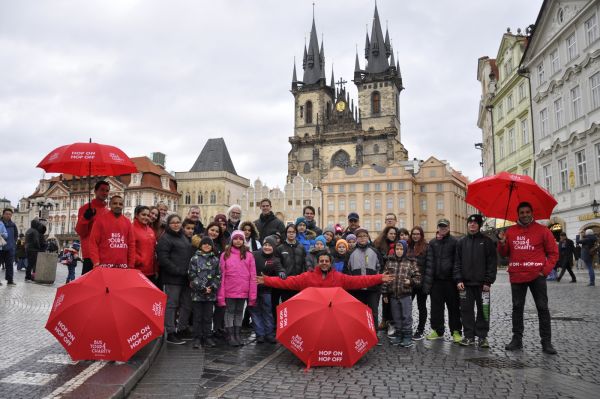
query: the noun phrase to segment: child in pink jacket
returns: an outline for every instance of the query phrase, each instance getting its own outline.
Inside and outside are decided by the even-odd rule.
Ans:
[[[248,301],[248,306],[255,306],[257,297],[256,273],[255,262],[253,255],[245,246],[245,237],[243,231],[237,230],[231,234],[231,241],[221,256],[220,260],[221,278],[221,285],[218,294],[218,306],[225,306],[225,318],[224,322],[226,330],[228,334],[228,342],[230,346],[241,346],[242,342],[240,334],[243,318],[244,306],[247,299]]]

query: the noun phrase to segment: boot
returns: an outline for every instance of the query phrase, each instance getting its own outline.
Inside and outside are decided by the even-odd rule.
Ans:
[[[229,346],[234,347],[238,346],[237,342],[235,338],[234,332],[234,328],[232,327],[226,327],[227,338],[227,342]]]
[[[522,349],[523,347],[521,338],[513,335],[511,342],[505,346],[505,349],[509,351],[513,351]]]
[[[413,346],[412,335],[412,330],[406,330],[404,331],[403,332],[403,336],[400,346],[408,348],[409,347]]]
[[[237,346],[243,346],[243,341],[241,335],[241,326],[234,326],[234,333]]]
[[[401,345],[402,342],[404,337],[404,331],[398,330],[397,329],[394,335],[390,337],[390,343],[395,346]]]
[[[558,354],[556,350],[551,343],[552,342],[542,342],[542,349],[544,353],[552,355]]]

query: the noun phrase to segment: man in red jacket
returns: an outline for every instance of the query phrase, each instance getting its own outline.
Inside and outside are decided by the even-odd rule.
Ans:
[[[135,248],[135,236],[131,222],[122,213],[124,205],[123,198],[118,195],[114,195],[110,201],[110,212],[106,212],[96,218],[89,239],[89,254],[93,263],[93,267],[101,266],[105,267],[126,268],[134,268],[136,251]]]
[[[83,258],[82,275],[92,270],[93,264],[89,252],[89,239],[95,219],[109,210],[106,207],[106,201],[109,195],[110,187],[106,181],[98,181],[95,185],[94,191],[95,197],[92,201],[80,207],[78,213],[77,223],[75,229],[80,238],[82,255]]]
[[[522,202],[517,206],[518,219],[517,224],[498,234],[498,250],[500,255],[509,258],[508,272],[510,277],[513,308],[512,312],[513,332],[512,341],[504,348],[510,351],[522,349],[522,339],[524,328],[523,315],[527,289],[531,291],[538,312],[539,330],[543,352],[550,354],[557,354],[551,342],[551,319],[548,304],[546,277],[553,269],[558,259],[558,247],[555,239],[549,229],[534,221],[532,205],[526,202]]]
[[[358,276],[353,276],[344,274],[331,267],[332,263],[332,257],[329,253],[323,252],[318,257],[318,266],[312,271],[308,271],[296,276],[291,276],[284,280],[277,277],[271,277],[262,275],[257,277],[257,283],[280,289],[299,291],[308,287],[341,287],[347,290],[352,290],[364,288],[383,283],[394,281],[394,276],[387,274],[381,274]]]

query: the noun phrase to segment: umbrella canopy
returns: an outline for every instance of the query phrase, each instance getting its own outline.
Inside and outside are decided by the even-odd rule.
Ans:
[[[127,361],[134,353],[153,340],[161,336],[164,330],[164,314],[166,302],[166,295],[155,287],[138,269],[117,269],[99,267],[58,289],[51,312],[45,328],[62,344],[73,360],[104,360]]]
[[[115,176],[137,172],[136,166],[124,152],[113,146],[90,142],[88,143],[75,143],[59,147],[50,152],[37,166],[49,173],[66,173],[78,176]]]
[[[285,346],[309,367],[314,366],[340,366],[351,367],[378,342],[372,314],[370,308],[361,303],[343,289],[337,288],[307,288],[277,307],[277,340]]]
[[[528,176],[502,172],[496,175],[481,178],[469,184],[467,189],[466,202],[474,206],[488,217],[499,218],[516,222],[518,220],[517,209],[518,204],[522,202],[529,202],[532,206],[535,219],[549,219],[557,202],[550,193],[541,187],[532,179]]]

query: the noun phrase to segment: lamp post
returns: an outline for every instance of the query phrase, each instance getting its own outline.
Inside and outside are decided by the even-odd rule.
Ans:
[[[47,220],[49,215],[49,211],[48,209],[53,207],[55,205],[55,201],[50,198],[40,197],[40,199],[39,197],[35,203],[35,204],[38,208],[38,216],[40,219]]]
[[[484,165],[483,152],[484,146],[482,142],[481,142],[474,144],[475,149],[477,149],[481,151],[481,160],[479,163],[482,169],[482,176],[485,176]]]
[[[599,211],[600,203],[598,203],[596,199],[594,199],[591,205],[594,216],[596,218],[599,216],[598,211]]]

